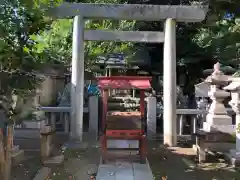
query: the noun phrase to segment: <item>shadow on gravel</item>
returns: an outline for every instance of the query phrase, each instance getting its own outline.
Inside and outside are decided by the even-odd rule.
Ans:
[[[194,151],[190,148],[169,148],[159,145],[162,143],[154,141],[156,142],[149,142],[149,147],[148,158],[151,168],[156,180],[161,180],[162,178],[167,176],[169,180],[176,180],[180,179],[185,180],[235,180],[240,179],[240,171],[232,167],[228,166],[224,160],[220,158],[215,158],[215,162],[198,164],[196,162],[196,155]]]

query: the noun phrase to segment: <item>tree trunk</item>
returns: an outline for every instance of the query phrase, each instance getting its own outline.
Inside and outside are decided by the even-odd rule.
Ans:
[[[13,126],[11,125],[10,124],[7,128],[7,135],[6,139],[7,137],[6,143],[5,158],[4,175],[4,180],[10,180],[11,176],[11,172],[12,160],[12,150],[13,146],[12,148],[13,140]]]
[[[0,179],[3,179],[4,170],[5,162],[5,156],[4,147],[4,143],[3,139],[4,141],[3,129],[0,128]]]

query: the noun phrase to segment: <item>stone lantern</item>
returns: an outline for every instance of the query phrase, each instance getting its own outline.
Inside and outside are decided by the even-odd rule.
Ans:
[[[221,64],[217,63],[214,66],[214,71],[211,75],[206,78],[205,82],[209,84],[210,86],[210,90],[207,95],[211,98],[212,102],[209,109],[206,119],[206,122],[203,123],[203,129],[205,132],[218,131],[224,131],[226,130],[225,126],[232,125],[232,119],[231,117],[227,115],[227,112],[225,107],[223,103],[224,99],[225,99],[230,96],[230,93],[224,90],[222,90],[222,86],[226,86],[231,80],[231,76],[224,75],[224,74],[220,69],[220,65]]]
[[[229,103],[236,114],[236,127],[235,125],[236,131],[236,149],[234,149],[230,150],[230,154],[228,154],[230,158],[232,163],[235,165],[240,163],[240,79],[239,77],[239,81],[234,81],[223,89],[227,90],[231,91],[231,96],[232,98],[230,102]]]

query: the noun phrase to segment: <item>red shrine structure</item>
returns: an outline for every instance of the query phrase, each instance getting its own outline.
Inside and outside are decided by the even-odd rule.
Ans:
[[[140,76],[112,76],[110,77],[97,77],[98,85],[101,90],[102,96],[103,108],[101,127],[101,133],[102,133],[100,137],[102,158],[102,163],[105,163],[110,157],[109,149],[107,147],[107,143],[108,139],[115,140],[138,140],[139,142],[138,150],[141,162],[145,162],[146,158],[146,129],[147,124],[145,116],[145,91],[151,88],[150,81],[152,77]],[[109,92],[108,94],[109,89],[121,89],[125,90],[132,89],[136,89],[140,90],[140,111],[126,112],[116,111],[112,112],[108,111],[108,100]]]

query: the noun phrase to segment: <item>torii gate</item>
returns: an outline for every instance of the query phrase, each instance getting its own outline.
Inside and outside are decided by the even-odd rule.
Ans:
[[[84,62],[84,40],[91,41],[111,41],[157,43],[164,43],[164,94],[164,112],[164,144],[168,144],[170,146],[175,146],[177,142],[176,117],[176,22],[200,22],[205,19],[208,8],[207,6],[197,6],[175,5],[171,6],[167,5],[156,5],[134,4],[101,4],[79,3],[65,3],[57,7],[49,10],[50,16],[57,18],[65,18],[70,16],[74,16],[73,32],[72,67],[72,77],[71,81],[72,85],[71,98],[72,99],[71,106],[72,110],[71,117],[71,136],[81,141],[82,141],[83,129],[83,112]],[[158,21],[165,20],[165,28],[164,32],[134,31],[115,31],[93,30],[84,30],[85,25],[84,18],[95,19],[135,20],[150,21]]]

